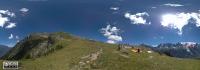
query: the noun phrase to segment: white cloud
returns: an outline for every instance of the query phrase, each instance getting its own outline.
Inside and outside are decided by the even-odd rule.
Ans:
[[[112,40],[108,40],[107,43],[113,44],[117,43],[116,42]]]
[[[144,18],[150,15],[146,12],[141,12],[143,13],[137,13],[135,14],[125,13],[124,17],[125,15],[125,18],[128,18],[132,23],[133,24],[150,24],[150,22],[147,23],[147,20]]]
[[[19,36],[15,36],[16,39],[19,39]]]
[[[14,18],[15,17],[15,13],[11,12],[8,10],[0,10],[0,27],[2,27],[3,29],[4,25],[8,24],[10,25],[6,26],[6,28],[15,27],[17,26],[13,24],[15,23],[10,22],[10,18]]]
[[[122,41],[122,37],[118,35],[118,34],[120,30],[121,29],[119,29],[116,27],[111,27],[111,25],[107,25],[107,27],[106,28],[102,28],[101,30],[104,36],[107,37],[108,41],[107,39],[107,43],[115,44],[116,43]]]
[[[178,29],[179,30],[178,34],[181,35],[182,35],[182,28],[190,22],[190,21],[188,20],[193,19],[196,21],[196,26],[199,27],[200,25],[200,14],[198,13],[193,13],[195,12],[190,13],[186,13],[182,12],[183,13],[171,14],[166,14],[162,16],[162,18],[161,25],[165,27],[169,27],[174,29]]]
[[[112,35],[108,36],[109,41],[110,40],[117,41],[122,41],[122,37],[117,35]]]
[[[7,38],[9,39],[13,39],[13,37],[14,39],[13,34],[9,34],[11,35]]]
[[[15,17],[15,13],[11,12],[8,10],[0,10],[0,14],[4,14],[10,16],[11,17]]]
[[[4,25],[10,20],[6,17],[3,17],[1,13],[0,15],[0,27],[4,27]]]
[[[5,27],[6,28],[8,29],[16,27],[16,23],[8,23],[10,24]]]
[[[30,10],[26,8],[22,8],[19,10],[23,13],[25,13],[29,11]]]
[[[8,38],[8,39],[12,40],[10,39],[15,40],[17,41],[15,42],[19,42],[20,40],[20,39],[18,35],[13,35],[12,32]]]
[[[111,7],[110,9],[115,11],[119,10],[119,7]]]
[[[15,36],[15,37],[17,41],[15,42],[20,42],[20,40],[19,36]]]
[[[165,6],[178,7],[184,6],[184,5],[171,3],[166,3],[168,4],[162,4]]]
[[[150,7],[153,9],[158,8],[156,7]]]

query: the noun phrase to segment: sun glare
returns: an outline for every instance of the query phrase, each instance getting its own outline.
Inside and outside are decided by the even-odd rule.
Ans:
[[[184,13],[181,13],[177,14],[166,14],[162,16],[162,18],[161,25],[165,27],[170,27],[171,28],[178,29],[179,30],[179,34],[182,34],[182,30],[183,26],[187,25],[188,23],[189,18],[190,20],[190,15]]]
[[[168,26],[174,24],[174,22],[176,19],[176,15],[168,14],[166,14],[162,16],[162,25],[164,26]]]

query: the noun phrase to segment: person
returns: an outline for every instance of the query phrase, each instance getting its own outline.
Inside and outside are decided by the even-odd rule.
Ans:
[[[118,45],[118,46],[117,50],[120,51],[121,49],[121,45]]]
[[[140,49],[138,47],[137,49],[137,53],[140,53]]]

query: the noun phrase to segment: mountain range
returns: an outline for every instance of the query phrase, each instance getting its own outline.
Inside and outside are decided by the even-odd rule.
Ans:
[[[161,44],[156,47],[152,48],[155,49],[153,50],[160,53],[161,54],[165,54],[172,57],[185,58],[200,58],[200,44],[193,42],[181,42],[179,43],[167,43]]]

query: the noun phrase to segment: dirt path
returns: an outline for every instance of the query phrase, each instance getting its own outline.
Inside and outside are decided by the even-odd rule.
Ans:
[[[98,59],[103,52],[102,48],[98,48],[99,50],[93,53],[91,53],[88,55],[81,57],[81,59],[78,64],[74,66],[71,70],[82,70],[88,68],[90,68],[90,64],[91,64]]]

